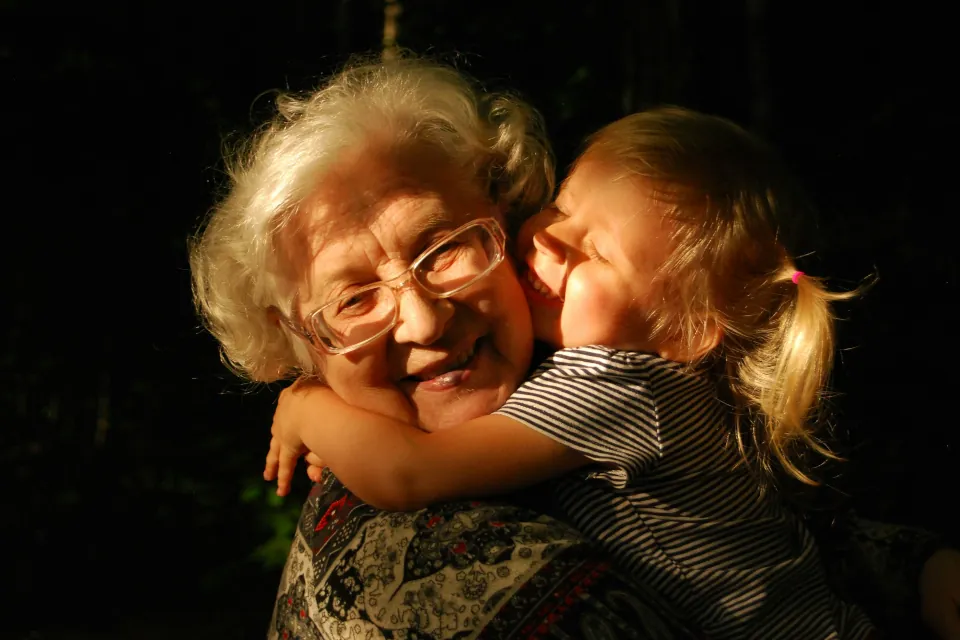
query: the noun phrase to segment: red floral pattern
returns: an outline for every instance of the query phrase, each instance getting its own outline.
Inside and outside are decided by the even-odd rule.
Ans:
[[[632,584],[605,561],[598,560],[576,532],[560,522],[530,510],[510,505],[475,501],[450,503],[412,513],[378,512],[355,498],[327,472],[321,485],[316,485],[305,505],[284,573],[269,637],[305,640],[333,638],[406,639],[502,638],[507,639],[582,638],[589,627],[599,637],[636,638],[691,638],[679,622],[680,616],[670,611],[652,594]]]

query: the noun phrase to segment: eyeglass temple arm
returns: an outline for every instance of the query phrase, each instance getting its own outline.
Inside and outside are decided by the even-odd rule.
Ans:
[[[284,325],[291,331],[309,340],[313,340],[313,335],[305,329],[291,321],[285,314],[275,307],[271,307],[275,315],[280,321]]]

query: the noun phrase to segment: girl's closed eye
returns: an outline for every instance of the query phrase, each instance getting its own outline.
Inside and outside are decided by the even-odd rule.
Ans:
[[[554,202],[547,206],[544,211],[552,222],[558,222],[568,218],[570,216],[560,208],[556,202]]]
[[[591,260],[603,263],[610,263],[598,250],[596,246],[593,242],[588,240],[585,244],[584,249],[586,254]]]

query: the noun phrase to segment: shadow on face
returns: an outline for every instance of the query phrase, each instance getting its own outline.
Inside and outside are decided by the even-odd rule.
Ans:
[[[328,384],[349,403],[418,423],[427,430],[443,429],[497,409],[526,376],[532,345],[532,331],[525,299],[509,260],[504,260],[494,271],[464,290],[439,300],[411,282],[397,290],[398,321],[386,335],[351,353],[338,355],[317,351],[314,359]],[[294,222],[282,233],[281,246],[290,271],[297,274],[300,321],[322,305],[372,283],[400,278],[423,251],[461,225],[480,218],[502,218],[499,211],[465,170],[452,164],[440,151],[425,145],[403,148],[372,145],[345,158],[327,174]]]

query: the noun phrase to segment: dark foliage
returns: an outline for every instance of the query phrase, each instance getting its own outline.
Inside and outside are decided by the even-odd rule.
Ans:
[[[251,130],[269,114],[271,89],[309,89],[353,53],[380,47],[384,5],[375,0],[277,1],[244,9],[237,3],[54,4],[6,0],[0,6],[0,146],[4,151],[4,275],[0,406],[3,467],[8,477],[0,533],[7,549],[3,630],[34,638],[124,638],[262,637],[305,482],[299,477],[298,494],[280,503],[259,477],[277,389],[253,389],[232,377],[218,361],[215,342],[199,330],[190,299],[185,242],[222,188],[221,142]],[[517,90],[543,110],[562,166],[571,160],[583,135],[629,110],[669,101],[725,115],[761,131],[778,147],[821,207],[802,269],[848,287],[876,269],[881,279],[867,297],[843,310],[835,421],[852,457],[837,484],[868,515],[948,529],[960,484],[953,398],[957,347],[947,322],[956,313],[957,268],[947,167],[953,164],[944,17],[913,6],[842,3],[706,2],[663,0],[584,3],[406,0],[400,18],[399,43],[416,51],[442,54],[489,85]]]

